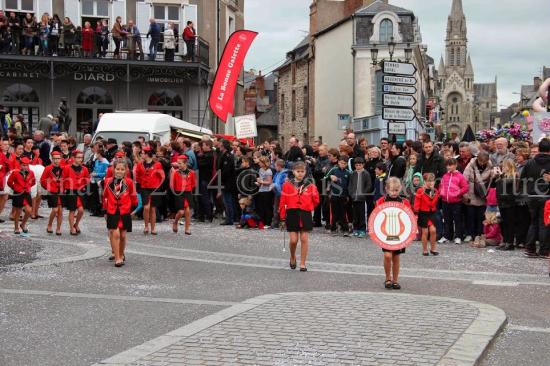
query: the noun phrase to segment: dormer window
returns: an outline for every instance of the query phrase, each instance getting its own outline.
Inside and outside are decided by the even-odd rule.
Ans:
[[[385,19],[381,21],[380,26],[380,43],[387,43],[391,41],[391,37],[393,36],[393,22],[389,19]]]

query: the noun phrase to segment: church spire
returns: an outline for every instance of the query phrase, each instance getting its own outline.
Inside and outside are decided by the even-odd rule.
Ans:
[[[440,77],[445,76],[446,72],[445,69],[445,65],[444,60],[442,55],[439,64],[438,70],[438,74]]]
[[[468,75],[473,76],[474,74],[474,72],[472,63],[470,55],[468,55],[467,59],[467,63],[465,71],[465,75]]]
[[[461,19],[464,15],[462,3],[462,0],[453,0],[451,14],[450,16],[455,19]]]

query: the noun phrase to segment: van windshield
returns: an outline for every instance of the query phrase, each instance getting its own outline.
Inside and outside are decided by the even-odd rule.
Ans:
[[[94,138],[94,142],[100,137],[106,140],[110,138],[116,139],[119,144],[126,141],[131,142],[137,141],[139,137],[143,137],[147,142],[149,139],[149,133],[145,132],[130,132],[124,131],[120,132],[112,131],[107,131],[103,132],[98,132]]]

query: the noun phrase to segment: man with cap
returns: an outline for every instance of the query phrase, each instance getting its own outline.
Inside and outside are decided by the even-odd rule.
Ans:
[[[105,146],[107,150],[105,155],[106,159],[110,162],[113,160],[115,155],[118,150],[117,140],[113,138],[109,138],[106,143]]]
[[[36,183],[35,177],[33,173],[29,168],[30,160],[26,157],[22,157],[20,161],[20,167],[14,170],[8,179],[7,184],[13,190],[12,199],[12,205],[14,209],[14,234],[18,235],[22,232],[26,234],[28,233],[27,223],[32,211],[32,206],[31,189]],[[19,222],[19,218],[23,210],[25,211],[20,225]]]
[[[62,215],[63,207],[62,209],[61,193],[62,195],[61,186],[61,180],[63,168],[61,166],[61,152],[54,151],[51,155],[52,164],[46,167],[40,180],[40,184],[47,192],[47,198],[48,206],[51,210],[49,217],[47,229],[47,233],[52,234],[53,232],[52,227],[54,219],[57,219],[56,228],[56,235],[61,236]]]
[[[170,183],[170,187],[175,199],[175,206],[176,214],[173,226],[173,232],[178,233],[178,224],[181,218],[185,215],[185,234],[190,236],[191,210],[193,207],[193,191],[196,185],[196,177],[194,171],[188,168],[189,158],[186,154],[178,155],[177,162],[177,167],[175,167],[171,170]]]

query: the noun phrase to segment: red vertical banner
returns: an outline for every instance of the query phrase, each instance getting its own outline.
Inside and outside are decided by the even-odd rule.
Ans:
[[[210,108],[222,121],[226,122],[229,114],[234,115],[234,95],[240,72],[243,66],[246,55],[253,41],[258,33],[253,31],[241,30],[233,33],[229,38],[224,49],[212,88],[209,99]]]

